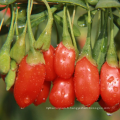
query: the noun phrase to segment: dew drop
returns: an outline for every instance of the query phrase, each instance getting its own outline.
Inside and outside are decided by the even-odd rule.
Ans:
[[[25,109],[21,107],[20,109]]]
[[[90,107],[92,105],[88,104],[86,105],[84,106],[86,107]]]
[[[27,98],[24,98],[24,103],[28,104],[30,102],[30,98],[29,97],[25,97]]]
[[[80,101],[84,101],[84,96],[81,96],[80,99]]]
[[[112,116],[112,114],[111,113],[107,113],[106,112],[107,116]]]
[[[104,91],[105,89],[105,87],[101,87],[101,91]]]
[[[110,83],[114,80],[114,77],[112,75],[108,80],[109,84]]]
[[[113,97],[116,97],[116,94],[113,94]]]
[[[45,100],[45,98],[42,99]]]
[[[118,92],[118,87],[113,87],[113,90],[116,92]]]
[[[63,90],[62,93],[63,96],[65,94]]]
[[[112,100],[112,98],[109,99]]]

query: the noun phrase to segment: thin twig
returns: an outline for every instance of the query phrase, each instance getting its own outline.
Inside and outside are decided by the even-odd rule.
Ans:
[[[73,26],[74,21],[76,10],[76,6],[74,6],[73,14],[72,19],[72,28]]]

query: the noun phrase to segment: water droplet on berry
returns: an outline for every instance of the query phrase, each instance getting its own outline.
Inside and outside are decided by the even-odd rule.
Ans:
[[[116,97],[116,94],[113,94],[113,97]]]
[[[110,113],[105,113],[109,116],[112,116],[112,114]]]
[[[45,98],[42,99],[45,100]]]
[[[80,101],[84,101],[84,96],[81,96],[80,99]]]
[[[101,91],[104,91],[105,89],[105,87],[101,87]]]
[[[109,84],[110,83],[114,80],[114,77],[112,75],[108,80]]]
[[[86,105],[84,106],[86,107],[90,107],[92,105],[88,104]]]
[[[30,98],[29,97],[25,97],[27,98],[24,98],[24,103],[28,104],[30,102]]]
[[[113,90],[116,92],[118,92],[118,87],[113,87]]]
[[[25,109],[21,107],[20,109]]]

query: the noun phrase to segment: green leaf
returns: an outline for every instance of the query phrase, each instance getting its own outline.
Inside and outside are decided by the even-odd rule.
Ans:
[[[93,53],[93,58],[96,62],[98,66],[98,70],[100,71],[101,67],[105,60],[105,58],[107,51],[107,37],[101,37],[103,36],[101,33],[98,39],[98,40],[95,45],[92,53]]]
[[[12,3],[16,1],[17,0],[0,0],[0,4],[5,5],[11,4]]]
[[[119,17],[115,15],[113,15],[113,20],[116,26],[120,29],[120,17]]]
[[[107,8],[116,7],[120,7],[120,2],[119,4],[118,0],[99,0],[99,1],[96,6],[96,8]]]
[[[105,59],[107,52],[108,39],[107,35],[108,37],[107,31],[107,27],[108,15],[108,11],[106,11],[105,16],[105,21],[103,25],[101,22],[101,27],[99,36],[96,42],[95,43],[92,54],[95,61],[96,61],[99,72],[100,72],[102,66],[105,61]],[[102,16],[101,19],[103,20],[104,17],[101,15]]]
[[[78,26],[83,27],[87,27],[88,14],[88,13],[86,13],[84,14],[78,18],[77,22]],[[93,10],[90,12],[91,13],[91,17],[93,20],[95,13],[96,15],[97,10]]]
[[[62,26],[63,26],[63,18],[59,16],[56,14],[54,14],[54,18],[59,25]],[[80,32],[78,28],[73,24],[73,32],[76,37],[79,36],[80,36]],[[68,26],[69,28],[70,30],[70,25]]]
[[[85,15],[80,16],[77,21],[78,26],[83,27],[87,27],[87,21],[88,17],[87,14],[83,14]]]
[[[62,3],[60,2],[65,3],[69,3],[73,4],[78,5],[84,8],[88,8],[87,7],[84,1],[80,0],[46,0],[50,2],[55,2]]]

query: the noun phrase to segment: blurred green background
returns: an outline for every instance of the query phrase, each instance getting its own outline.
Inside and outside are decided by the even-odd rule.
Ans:
[[[96,101],[89,109],[86,107],[85,107],[80,103],[76,100],[74,106],[70,108],[62,110],[56,110],[50,103],[48,98],[46,102],[38,106],[37,107],[32,104],[24,109],[20,109],[18,105],[17,105],[13,95],[13,93],[9,92],[6,91],[4,82],[1,77],[0,79],[0,120],[119,120],[120,118],[120,113],[119,115],[120,110],[116,112],[110,116],[108,116],[104,110],[103,111]],[[94,23],[92,29],[92,44],[94,44],[96,31],[97,27],[96,25],[97,23],[97,14],[93,22]],[[77,37],[77,40],[85,40],[86,38],[87,29],[86,27],[82,28],[78,27],[81,33],[81,36]],[[55,27],[53,24],[52,39],[52,44],[55,48],[57,44],[57,36]],[[85,10],[81,8],[77,8],[76,10],[76,14],[74,23],[77,25],[77,21],[78,17],[82,15],[85,11],[86,12]],[[7,36],[8,35],[1,35],[0,38],[0,49],[4,42]],[[43,23],[45,24],[41,23],[39,26],[39,31],[38,36],[42,31],[46,24],[47,20]],[[59,39],[63,38],[62,37],[62,26],[61,28],[58,24]],[[115,30],[114,34],[116,35],[118,30],[115,26]],[[26,42],[28,40],[28,36],[26,36]],[[0,17],[1,15],[2,17],[2,13],[0,13]],[[62,15],[61,11],[59,14]],[[7,17],[4,19],[7,20]],[[30,47],[26,48],[29,49],[29,48]],[[0,18],[1,20],[1,17]]]

